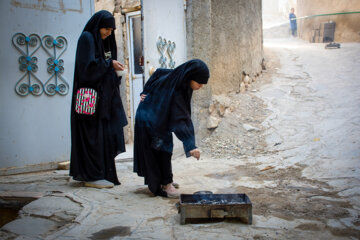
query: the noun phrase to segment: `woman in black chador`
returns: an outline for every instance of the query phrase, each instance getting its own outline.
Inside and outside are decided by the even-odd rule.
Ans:
[[[76,180],[85,182],[85,186],[101,188],[108,187],[112,187],[120,184],[117,177],[114,158],[117,154],[125,151],[123,127],[128,124],[122,104],[119,91],[120,80],[115,71],[121,71],[125,68],[121,63],[117,61],[117,48],[113,31],[115,28],[115,20],[111,13],[107,11],[99,11],[93,15],[86,25],[78,41],[75,64],[72,106],[71,107],[71,142],[72,140],[71,152],[70,175]],[[98,93],[99,97],[98,104],[94,115],[81,115],[75,112],[75,98],[77,90],[84,87],[95,89]]]
[[[153,194],[166,197],[178,197],[179,194],[174,187],[171,163],[171,159],[173,147],[172,132],[183,142],[184,149],[187,157],[193,156],[198,159],[200,158],[200,153],[195,144],[194,128],[191,119],[191,99],[193,90],[197,90],[207,83],[209,76],[209,70],[206,64],[202,60],[195,59],[187,62],[172,70],[168,69],[157,69],[147,82],[141,95],[141,101],[138,107],[135,120],[134,161],[134,171],[140,176],[144,177],[145,183]]]

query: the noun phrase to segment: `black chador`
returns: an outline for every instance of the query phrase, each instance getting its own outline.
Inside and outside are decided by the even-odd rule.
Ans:
[[[190,86],[191,79],[201,84],[206,84],[209,77],[209,70],[205,63],[201,60],[195,59],[187,62],[172,70],[168,69],[157,69],[147,82],[145,86],[142,94],[146,94],[145,100],[139,104],[136,114],[135,123],[134,156],[134,171],[140,176],[144,177],[145,183],[153,194],[167,197],[167,193],[160,186],[172,183],[171,157],[173,149],[172,131],[183,142],[184,150],[188,158],[190,151],[197,148],[195,144],[194,128],[191,119],[191,99],[193,90]]]
[[[106,39],[102,40],[99,32],[100,28],[111,28],[115,29],[115,22],[113,16],[107,11],[99,11],[93,15],[86,25],[78,41],[76,55],[73,91],[73,96],[71,110],[71,142],[72,140],[71,153],[70,174],[76,180],[88,182],[91,181],[106,180],[116,185],[120,184],[117,177],[115,166],[115,158],[117,154],[125,151],[123,127],[128,124],[120,97],[119,87],[121,79],[117,76],[113,68],[112,60],[117,60],[117,49],[113,31]],[[91,116],[76,114],[74,108],[76,91],[83,87],[88,87],[96,89],[99,95],[99,100],[95,114]]]

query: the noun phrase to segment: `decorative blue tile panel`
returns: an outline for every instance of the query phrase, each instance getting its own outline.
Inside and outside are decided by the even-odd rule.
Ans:
[[[41,39],[37,34],[31,34],[28,36],[22,33],[16,33],[12,38],[12,45],[19,51],[21,55],[18,60],[19,64],[19,70],[25,74],[16,82],[15,89],[17,95],[26,96],[30,93],[37,96],[41,95],[44,91],[48,96],[52,96],[57,93],[60,95],[66,95],[69,91],[69,85],[62,75],[64,72],[64,60],[60,58],[66,50],[68,45],[66,38],[62,36],[58,36],[56,39],[48,34]],[[44,83],[35,75],[38,70],[38,58],[34,54],[40,47],[50,56],[47,60],[47,72],[52,76]]]
[[[175,68],[174,54],[176,49],[176,46],[175,42],[171,42],[169,39],[168,44],[167,52],[170,59],[169,66],[169,68]]]
[[[167,67],[166,63],[167,59],[164,55],[165,55],[166,47],[167,47],[167,43],[166,39],[161,39],[163,38],[159,36],[157,43],[157,47],[160,54],[159,63],[160,63],[160,67],[163,68],[167,68]]]
[[[165,68],[167,68],[167,63],[166,65],[167,59],[165,56],[166,52],[167,53],[170,59],[169,64],[168,63],[169,68],[175,68],[174,54],[176,49],[176,45],[175,42],[167,41],[164,37],[164,40],[160,35],[156,44],[160,55],[159,61],[160,65],[160,67]]]
[[[38,69],[37,65],[38,61],[37,57],[33,56],[37,50],[41,47],[41,41],[40,37],[36,34],[32,34],[28,36],[22,33],[15,33],[12,38],[12,43],[15,48],[19,51],[21,55],[18,60],[19,64],[19,70],[24,73],[22,77],[18,80],[15,86],[15,91],[18,95],[22,96],[26,96],[30,93],[37,96],[42,94],[44,90],[44,85],[40,80],[35,74]]]
[[[47,72],[51,75],[44,85],[45,87],[45,93],[50,96],[57,94],[64,95],[68,94],[69,90],[69,85],[66,80],[62,76],[64,69],[64,61],[60,58],[66,50],[68,45],[66,39],[62,36],[58,36],[56,39],[49,35],[47,35],[42,38],[42,46],[46,53],[51,57],[47,59]]]

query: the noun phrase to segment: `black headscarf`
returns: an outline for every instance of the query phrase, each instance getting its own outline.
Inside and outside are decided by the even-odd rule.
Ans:
[[[144,88],[143,94],[148,94],[143,103],[147,113],[146,120],[147,127],[153,135],[153,137],[162,138],[168,134],[168,122],[171,103],[175,92],[180,93],[184,98],[189,113],[191,113],[191,99],[193,90],[190,87],[190,81],[193,80],[202,84],[207,84],[210,74],[207,65],[202,60],[194,59],[183,64],[172,70],[168,69],[157,69],[147,82]]]
[[[110,36],[109,36],[104,40],[101,39],[100,31],[99,33],[100,28],[113,28],[115,31],[115,20],[112,14],[106,10],[102,10],[97,12],[89,19],[83,31],[91,32],[95,39],[95,42],[97,46],[97,48],[104,58],[105,58],[104,53],[104,46],[106,46],[111,51],[112,55],[112,59],[117,60],[117,50],[114,32],[113,30]]]
[[[78,54],[79,50],[84,52],[89,51],[79,40],[77,48],[76,64],[81,61],[83,65],[90,64],[90,65],[97,61],[102,61],[103,63],[97,65],[98,69],[94,66],[92,74],[77,71],[79,67],[75,66],[74,81],[74,91],[81,87],[91,87],[96,89],[99,93],[100,99],[98,105],[98,113],[102,119],[110,119],[112,100],[112,94],[116,88],[120,85],[120,78],[117,77],[115,72],[112,67],[112,60],[117,60],[117,49],[114,32],[105,39],[103,41],[100,34],[100,28],[104,27],[115,28],[115,20],[113,16],[109,11],[102,10],[95,13],[88,21],[81,35],[82,36],[91,34],[94,40],[95,47],[94,50],[96,52],[91,52],[88,59],[82,59]],[[106,60],[105,55],[105,51],[111,51],[111,59]]]

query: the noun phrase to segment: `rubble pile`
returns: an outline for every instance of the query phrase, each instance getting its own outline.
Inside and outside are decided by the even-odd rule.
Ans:
[[[207,122],[207,127],[209,130],[209,135],[201,140],[201,149],[211,156],[216,158],[223,157],[233,157],[245,155],[252,155],[260,151],[261,152],[265,148],[265,144],[263,136],[265,129],[262,123],[265,119],[267,115],[266,107],[262,101],[262,100],[255,96],[251,90],[245,93],[230,93],[226,95],[220,95],[214,96],[208,110],[209,116]]]

